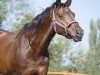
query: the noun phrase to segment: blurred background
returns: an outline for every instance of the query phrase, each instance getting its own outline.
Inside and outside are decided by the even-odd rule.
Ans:
[[[51,42],[50,47],[49,45],[50,61],[49,71],[56,72],[66,71],[69,72],[83,73],[100,75],[100,8],[100,0],[72,0],[72,4],[70,8],[74,13],[75,11],[76,19],[79,23],[82,28],[83,28],[85,32],[84,34],[85,34],[82,41],[78,43],[73,42],[73,40],[68,40],[65,38],[59,35],[56,35]],[[42,12],[44,11],[44,9],[48,7],[57,0],[0,0],[0,29],[3,29],[14,32],[19,32],[24,25],[29,22],[36,16]],[[66,0],[62,0],[63,4]]]

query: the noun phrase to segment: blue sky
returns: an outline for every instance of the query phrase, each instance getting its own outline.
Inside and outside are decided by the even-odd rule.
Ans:
[[[88,46],[88,41],[89,27],[89,23],[91,19],[98,20],[96,19],[100,18],[100,0],[72,0],[72,2],[71,7],[70,7],[73,12],[75,12],[76,16],[76,20],[79,22],[80,26],[84,29],[85,33],[83,34],[85,34],[82,42],[80,43],[83,43],[83,46],[86,47]],[[35,3],[34,7],[35,5],[35,9],[37,13],[38,14],[42,12],[42,9],[44,9],[49,6],[54,2],[57,0],[36,0]],[[65,2],[67,0],[62,0],[62,2]]]

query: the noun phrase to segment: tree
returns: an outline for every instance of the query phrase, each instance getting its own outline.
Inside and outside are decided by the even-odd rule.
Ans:
[[[32,13],[28,13],[24,15],[23,16],[23,20],[22,18],[20,23],[15,23],[14,27],[13,27],[12,31],[17,32],[18,32],[23,28],[25,24],[30,22],[31,21],[33,17]]]
[[[100,73],[100,19],[99,19],[95,22],[92,20],[90,23],[90,33],[89,38],[90,38],[89,42],[89,46],[90,50],[89,48],[89,53],[91,53],[92,54],[91,63],[93,63],[92,67],[90,67],[94,70],[92,72],[96,73]]]
[[[16,26],[21,25],[20,23],[22,22],[22,19],[25,20],[24,18],[28,17],[26,16],[30,17],[28,16],[32,17],[34,15],[34,11],[30,10],[31,6],[30,8],[30,4],[29,0],[16,0],[18,1],[14,0],[1,0],[0,3],[0,13],[1,11],[0,16],[0,27],[3,26],[3,28],[7,26],[6,25],[8,26],[9,25],[8,29],[6,29],[11,31],[12,29],[14,32],[13,27],[15,29]],[[3,21],[5,25],[2,25],[2,23]],[[31,15],[30,13],[31,11]],[[11,21],[10,19],[11,17]],[[29,14],[29,16],[28,15]]]
[[[33,19],[35,14],[34,10],[30,10],[30,5],[27,1],[29,0],[25,1],[27,0],[17,0],[20,2],[15,8],[16,10],[14,11],[18,10],[18,11],[16,14],[15,12],[16,17],[16,21],[13,25],[12,31],[17,32],[18,32],[22,29],[25,24],[30,22],[32,19],[32,17]],[[17,9],[21,9],[19,10]],[[33,2],[33,4],[34,4],[34,3]],[[20,14],[19,12],[20,11]],[[27,11],[27,12],[26,13],[26,11]]]
[[[6,19],[7,13],[8,12],[7,5],[11,0],[1,0],[0,3],[0,29],[2,25],[2,22]]]
[[[52,72],[57,71],[57,72],[60,71],[64,71],[63,59],[62,56],[64,54],[64,50],[66,52],[69,46],[69,44],[68,40],[67,40],[63,37],[59,37],[61,36],[57,37],[57,35],[52,41],[49,47],[50,57],[50,62],[49,71],[54,71]]]

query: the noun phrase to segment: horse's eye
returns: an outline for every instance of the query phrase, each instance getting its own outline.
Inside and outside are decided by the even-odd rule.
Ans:
[[[65,17],[62,15],[58,17],[62,18],[60,19],[63,19]]]

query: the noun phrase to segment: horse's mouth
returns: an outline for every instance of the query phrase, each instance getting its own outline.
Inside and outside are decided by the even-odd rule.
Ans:
[[[78,42],[82,41],[82,38],[76,36],[72,38],[74,41],[74,42]]]

